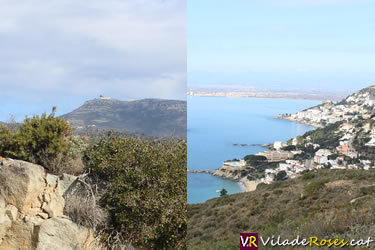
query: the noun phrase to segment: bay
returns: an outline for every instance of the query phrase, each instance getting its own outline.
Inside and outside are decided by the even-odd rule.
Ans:
[[[225,160],[236,158],[242,158],[248,154],[255,154],[266,149],[258,145],[277,141],[284,141],[313,129],[313,127],[298,123],[272,118],[280,114],[293,113],[321,103],[317,101],[294,100],[274,99],[246,98],[204,97],[188,96],[187,100],[188,108],[188,169],[195,170],[213,170],[219,168]],[[241,185],[237,182],[205,174],[201,174],[189,173],[187,177],[188,188],[187,193],[188,203],[198,203],[219,196],[218,190],[225,188],[229,194],[241,192],[242,190]],[[233,144],[246,144],[250,146],[233,146]]]

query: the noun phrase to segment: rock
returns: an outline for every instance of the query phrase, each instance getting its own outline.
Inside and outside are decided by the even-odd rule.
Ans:
[[[6,204],[5,202],[5,198],[3,195],[2,196],[0,192],[0,210],[3,209],[5,209]]]
[[[6,214],[7,214],[11,221],[16,221],[18,213],[18,211],[16,207],[12,205],[7,205],[6,209],[4,210],[6,210]]]
[[[29,221],[31,217],[27,215],[26,214],[23,218],[24,223],[25,222],[28,222]]]
[[[0,168],[0,250],[25,249],[41,250],[60,249],[94,249],[94,239],[90,230],[75,223],[68,217],[63,215],[65,200],[63,195],[78,190],[81,184],[77,181],[77,177],[65,174],[60,178],[54,175],[46,174],[43,167],[23,161],[13,160],[7,159]]]
[[[43,204],[43,209],[49,216],[51,218],[58,216],[62,216],[65,204],[65,199],[61,196],[57,195],[51,199],[51,202],[46,205]]]
[[[55,175],[49,174],[47,174],[46,178],[47,186],[56,187],[57,185],[57,184],[59,177]]]
[[[0,240],[5,236],[9,228],[11,227],[12,223],[12,222],[6,213],[5,209],[1,209],[0,207]]]
[[[49,218],[49,214],[41,212],[36,215],[40,217],[43,219],[48,219]]]
[[[43,211],[39,208],[32,208],[28,210],[27,215],[30,216],[35,216],[40,212],[41,212]]]
[[[65,196],[67,191],[72,189],[72,184],[75,182],[79,182],[77,181],[78,177],[76,176],[75,176],[67,174],[64,173],[60,179],[58,180],[57,191],[59,193],[64,196]]]
[[[43,201],[46,201],[44,202],[49,203],[51,200],[51,195],[49,193],[45,193],[44,195],[43,193]]]
[[[27,222],[29,228],[33,228],[33,230],[35,226],[40,226],[45,220],[45,219],[41,217],[43,216],[36,216],[32,217],[29,217],[28,221]]]
[[[8,196],[6,200],[7,204],[11,204],[15,206],[20,212],[25,214],[31,208],[31,204],[34,199],[37,199],[38,195],[42,192],[45,186],[45,182],[44,178],[45,174],[43,167],[37,165],[22,161],[14,160],[16,161],[10,161],[8,166],[3,166],[0,171],[0,180],[4,180],[2,184],[2,188],[5,188],[8,192]]]
[[[3,241],[0,246],[0,250],[30,250],[35,248],[33,248],[32,239],[32,230],[31,228],[27,226],[27,224],[22,221],[17,221],[13,222],[11,227],[7,233],[5,237],[3,237]]]
[[[41,203],[39,199],[38,197],[38,199],[34,199],[31,204],[31,208],[40,208],[41,207]]]
[[[45,220],[40,226],[38,236],[38,241],[36,249],[39,250],[62,249],[66,250],[75,249],[92,249],[93,240],[94,240],[90,232],[87,228],[80,226],[68,219],[59,217],[56,217],[51,219]]]

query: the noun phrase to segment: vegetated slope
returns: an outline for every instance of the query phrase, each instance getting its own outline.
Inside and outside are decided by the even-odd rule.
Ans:
[[[258,185],[257,190],[253,192],[235,194],[209,200],[204,203],[188,205],[188,249],[239,249],[239,237],[241,232],[258,233],[263,237],[279,235],[284,239],[293,239],[299,235],[306,238],[313,236],[324,238],[366,239],[375,234],[375,171],[353,170],[320,170],[316,173],[308,172],[298,178],[285,181],[275,182],[269,185],[262,184]],[[266,247],[260,249],[275,249]]]
[[[167,137],[186,137],[186,126],[187,122],[186,113],[186,101],[153,99],[147,99],[132,101],[122,101],[110,98],[99,98],[92,100],[86,101],[81,107],[69,113],[62,116],[70,122],[73,127],[77,128],[77,131],[84,131],[90,128],[103,129],[108,130],[112,129],[117,132],[132,134],[143,134],[152,136]]]

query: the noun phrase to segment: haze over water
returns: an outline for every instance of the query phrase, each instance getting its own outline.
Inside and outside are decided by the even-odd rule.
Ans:
[[[259,146],[233,146],[233,144],[257,144],[272,143],[275,141],[285,141],[297,135],[302,135],[313,127],[284,120],[272,119],[277,115],[285,113],[293,113],[321,103],[317,101],[285,100],[277,99],[242,98],[204,97],[194,97],[190,96],[187,98],[188,108],[188,169],[195,170],[213,170],[219,168],[225,160],[236,158],[242,158],[248,154],[255,154],[266,149]],[[188,203],[194,203],[203,202],[211,198],[218,197],[220,194],[215,191],[224,188],[228,190],[228,193],[234,193],[241,192],[241,186],[236,182],[205,174],[188,174]]]

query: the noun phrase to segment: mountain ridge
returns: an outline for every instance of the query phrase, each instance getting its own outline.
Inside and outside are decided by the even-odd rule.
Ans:
[[[84,131],[90,128],[95,128],[99,130],[113,130],[120,133],[137,134],[142,134],[161,137],[177,137],[186,138],[186,101],[157,99],[153,98],[136,100],[124,101],[107,97],[98,98],[86,101],[83,105],[72,111],[61,116],[69,121],[72,127],[76,128],[77,132]]]

